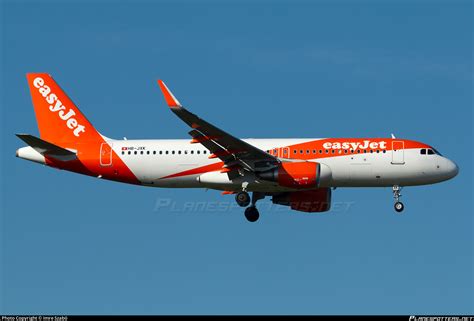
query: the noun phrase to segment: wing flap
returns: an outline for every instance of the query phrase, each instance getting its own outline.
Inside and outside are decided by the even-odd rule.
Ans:
[[[188,133],[198,142],[210,151],[214,156],[219,158],[220,159],[225,163],[235,160],[235,157],[233,157],[232,153],[231,153],[223,147],[207,136],[203,135],[202,133],[197,130],[193,130]]]

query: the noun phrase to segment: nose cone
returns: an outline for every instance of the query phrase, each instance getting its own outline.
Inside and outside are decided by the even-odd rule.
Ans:
[[[452,161],[446,158],[445,161],[445,172],[448,177],[448,179],[455,177],[459,172],[459,169],[457,165]]]

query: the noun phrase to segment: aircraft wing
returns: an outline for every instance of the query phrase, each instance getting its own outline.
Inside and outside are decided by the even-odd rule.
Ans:
[[[188,133],[193,137],[192,143],[200,143],[212,153],[210,157],[213,158],[217,157],[223,161],[225,165],[230,166],[237,164],[251,171],[258,171],[258,167],[267,167],[281,162],[277,158],[259,149],[254,146],[239,139],[211,124],[184,108],[167,87],[162,80],[157,80],[166,101],[171,110],[182,120],[193,129]]]

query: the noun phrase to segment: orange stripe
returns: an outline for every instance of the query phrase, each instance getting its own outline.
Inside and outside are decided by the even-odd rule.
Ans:
[[[111,150],[112,158],[112,162],[110,166],[100,166],[100,147],[102,143],[106,143],[104,139],[100,137],[100,140],[96,142],[90,142],[84,143],[78,146],[79,155],[77,160],[64,162],[51,158],[46,158],[46,164],[53,167],[78,173],[96,177],[100,175],[104,179],[139,185],[142,184],[141,183],[121,158],[117,154],[113,149]]]
[[[173,178],[178,177],[193,175],[209,172],[217,171],[221,169],[224,164],[223,162],[217,162],[219,163],[215,163],[208,165],[180,172],[173,174],[160,178],[161,179]]]

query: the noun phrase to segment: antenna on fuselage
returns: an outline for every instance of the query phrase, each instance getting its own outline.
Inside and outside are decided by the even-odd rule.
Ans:
[[[391,138],[394,139],[396,138],[394,134],[392,132],[391,134]]]

